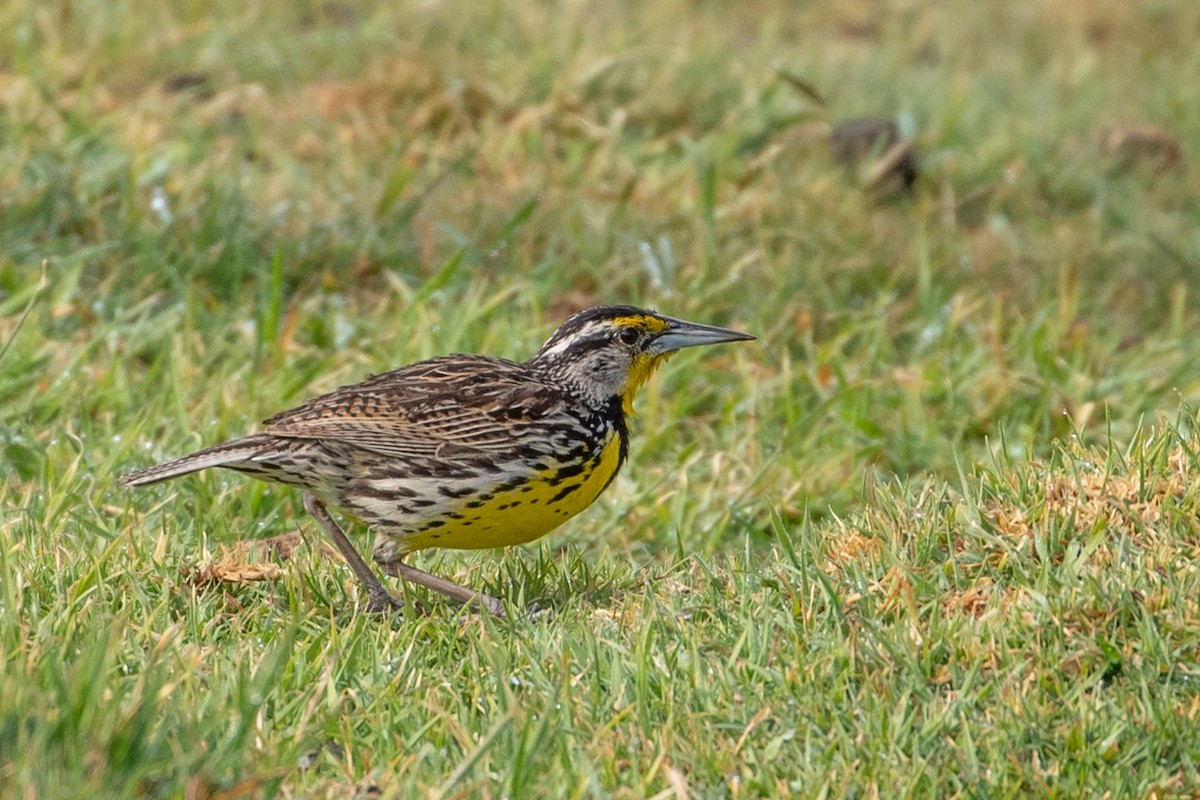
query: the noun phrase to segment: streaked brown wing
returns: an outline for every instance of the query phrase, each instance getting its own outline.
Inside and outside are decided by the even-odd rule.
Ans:
[[[266,420],[264,432],[279,436],[339,441],[392,457],[445,458],[512,449],[519,441],[524,422],[542,419],[561,407],[557,392],[534,377],[523,365],[499,359],[474,356],[451,356],[423,362],[373,377],[362,383],[341,388]]]

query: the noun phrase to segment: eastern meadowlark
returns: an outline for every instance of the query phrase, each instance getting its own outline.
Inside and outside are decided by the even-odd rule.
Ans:
[[[304,489],[305,507],[324,528],[367,591],[370,610],[386,610],[398,604],[325,508],[333,507],[377,530],[373,558],[385,572],[466,602],[479,601],[493,614],[504,614],[500,601],[403,563],[408,553],[425,548],[481,549],[507,546],[538,539],[587,507],[612,480],[628,455],[628,416],[635,392],[667,357],[681,348],[755,338],[737,331],[680,320],[630,306],[600,306],[573,315],[524,363],[477,355],[451,355],[420,362],[340,388],[265,420],[260,432],[124,476],[121,483],[134,488],[216,466]]]

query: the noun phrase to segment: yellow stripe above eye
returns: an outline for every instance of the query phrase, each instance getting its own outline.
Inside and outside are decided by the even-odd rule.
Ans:
[[[612,324],[617,327],[638,327],[651,332],[657,332],[665,330],[669,327],[669,323],[657,317],[649,315],[632,315],[630,316],[617,317],[612,320]]]

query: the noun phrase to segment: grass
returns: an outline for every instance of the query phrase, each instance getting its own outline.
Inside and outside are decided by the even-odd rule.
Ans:
[[[9,2],[0,11],[0,795],[30,797],[329,797],[1190,796],[1200,784],[1200,594],[1198,357],[1200,84],[1200,12],[1189,2],[839,3],[490,4]],[[476,351],[523,359],[570,311],[597,302],[632,302],[757,333],[760,343],[680,355],[642,393],[630,465],[594,508],[537,545],[502,553],[425,555],[421,564],[548,615],[495,622],[422,596],[432,613],[390,625],[354,612],[358,592],[289,491],[217,473],[130,495],[115,484],[122,472],[251,430],[255,422],[316,392],[439,352]],[[912,194],[879,195],[829,155],[829,126],[862,115],[896,116],[919,148],[922,174]],[[301,532],[308,543],[252,584],[202,581],[242,540]],[[1138,123],[1167,136],[1139,151],[1110,144]],[[1171,136],[1184,157],[1163,160]]]

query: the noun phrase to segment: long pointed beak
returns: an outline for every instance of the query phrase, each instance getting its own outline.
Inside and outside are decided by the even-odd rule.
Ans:
[[[735,341],[754,340],[754,336],[734,330],[691,322],[659,315],[670,326],[650,341],[646,351],[654,355],[660,355],[689,347]]]

